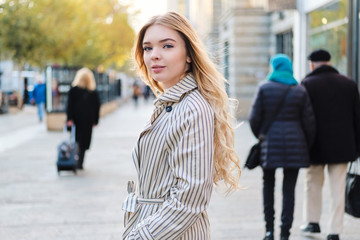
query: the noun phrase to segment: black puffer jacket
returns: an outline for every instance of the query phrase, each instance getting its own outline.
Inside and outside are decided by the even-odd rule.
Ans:
[[[315,120],[313,111],[309,97],[304,87],[300,85],[292,86],[279,113],[269,129],[265,139],[262,143],[261,154],[262,168],[300,168],[309,166],[309,146],[313,144],[315,133]],[[251,111],[249,120],[251,128],[257,138],[274,113],[284,93],[289,86],[278,82],[268,81],[260,86],[256,95]]]

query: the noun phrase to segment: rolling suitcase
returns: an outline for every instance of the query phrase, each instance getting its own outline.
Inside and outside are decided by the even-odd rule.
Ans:
[[[64,138],[64,139],[58,146],[57,150],[58,154],[57,161],[56,166],[57,164],[57,171],[60,176],[60,171],[72,171],[76,174],[77,167],[79,155],[78,157],[78,146],[75,140],[75,128],[74,124],[71,128],[70,139],[68,139],[67,127],[65,124],[63,132]]]

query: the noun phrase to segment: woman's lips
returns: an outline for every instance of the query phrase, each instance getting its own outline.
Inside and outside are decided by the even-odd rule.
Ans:
[[[163,66],[153,66],[152,69],[154,73],[158,73],[162,71],[165,67]]]

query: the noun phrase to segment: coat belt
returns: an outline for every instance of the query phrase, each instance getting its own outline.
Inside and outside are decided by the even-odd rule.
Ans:
[[[128,194],[126,198],[122,204],[122,209],[127,212],[130,212],[134,213],[136,210],[137,204],[161,204],[163,203],[165,199],[163,198],[154,199],[140,198],[135,194],[135,185],[133,181],[129,181],[128,184],[127,191],[128,189]]]

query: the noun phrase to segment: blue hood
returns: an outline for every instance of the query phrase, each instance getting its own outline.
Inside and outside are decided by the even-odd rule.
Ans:
[[[273,56],[270,63],[272,68],[272,72],[269,73],[267,77],[268,80],[278,82],[289,85],[295,85],[299,83],[296,80],[293,76],[293,70],[292,63],[290,59],[287,55],[283,54],[275,54],[277,55]]]

